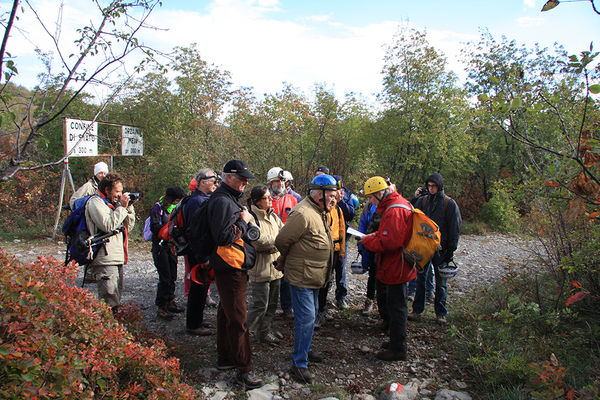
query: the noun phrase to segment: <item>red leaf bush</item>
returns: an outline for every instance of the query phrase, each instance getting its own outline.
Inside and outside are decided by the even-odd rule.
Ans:
[[[74,282],[77,272],[77,265],[73,263],[65,266],[53,258],[39,257],[35,263],[22,265],[0,248],[0,398],[8,399],[189,399],[198,397],[197,391],[181,381],[179,359],[167,356],[165,344],[159,340],[147,341],[143,344],[138,343],[123,325],[115,320],[108,306],[94,297],[88,291],[75,287]]]

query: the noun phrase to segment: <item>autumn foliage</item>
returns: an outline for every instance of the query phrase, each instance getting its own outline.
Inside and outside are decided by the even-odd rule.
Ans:
[[[23,265],[0,249],[0,398],[5,399],[132,399],[188,399],[197,397],[196,391],[181,381],[179,359],[167,356],[165,344],[159,340],[148,340],[143,344],[138,343],[123,325],[114,319],[109,308],[85,290],[75,287],[74,282],[78,266],[73,263],[65,266],[53,258],[40,257],[34,264]]]

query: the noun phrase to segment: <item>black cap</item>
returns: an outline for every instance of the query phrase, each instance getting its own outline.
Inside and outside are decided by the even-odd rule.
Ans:
[[[166,196],[170,197],[173,199],[181,199],[186,196],[186,193],[184,188],[180,186],[174,186],[172,187],[168,187],[165,192]]]
[[[227,162],[224,167],[223,170],[224,173],[234,173],[238,174],[243,177],[251,179],[256,177],[251,174],[246,163],[238,159],[234,159]]]
[[[329,174],[329,168],[328,168],[325,166],[321,165],[320,167],[319,165],[316,171],[317,172],[323,172],[325,174]]]

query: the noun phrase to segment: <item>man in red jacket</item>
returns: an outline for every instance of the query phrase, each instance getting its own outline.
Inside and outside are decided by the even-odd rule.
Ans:
[[[372,203],[377,206],[376,211],[382,214],[381,222],[377,231],[362,238],[360,242],[366,250],[378,253],[377,279],[387,288],[387,298],[386,302],[388,317],[390,342],[381,346],[385,349],[376,354],[377,358],[384,361],[407,360],[407,346],[406,342],[408,309],[407,298],[407,283],[416,277],[416,269],[405,260],[403,254],[403,247],[409,240],[412,230],[412,215],[410,211],[398,206],[403,205],[410,207],[410,203],[395,190],[391,188],[383,177],[375,176],[366,181],[364,188],[364,192]]]

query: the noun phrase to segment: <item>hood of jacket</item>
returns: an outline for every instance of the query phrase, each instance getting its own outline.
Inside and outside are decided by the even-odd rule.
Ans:
[[[432,182],[436,184],[438,186],[438,190],[441,192],[443,189],[443,179],[441,175],[437,172],[436,172],[432,174],[426,179],[425,184],[427,185],[428,182]]]

